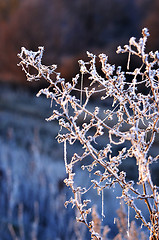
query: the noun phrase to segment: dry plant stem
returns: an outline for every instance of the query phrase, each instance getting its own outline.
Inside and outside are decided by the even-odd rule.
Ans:
[[[12,224],[9,223],[8,226],[8,228],[10,232],[11,236],[13,240],[19,240],[19,238],[18,238],[12,225]]]
[[[23,205],[21,202],[18,207],[18,218],[19,226],[20,238],[24,240],[25,240],[24,228],[23,219]]]
[[[159,155],[153,157],[149,155],[149,151],[155,141],[156,133],[159,133],[159,51],[153,52],[145,53],[147,39],[149,35],[148,31],[145,27],[142,31],[142,36],[138,41],[133,37],[129,39],[129,44],[124,46],[124,48],[118,47],[117,53],[128,53],[127,73],[123,72],[120,66],[116,67],[108,63],[108,57],[104,54],[99,55],[102,71],[105,77],[100,76],[96,68],[96,56],[91,53],[87,52],[90,61],[86,62],[80,60],[79,62],[81,77],[81,89],[77,89],[77,85],[79,80],[79,74],[73,78],[71,83],[60,77],[60,73],[56,72],[57,65],[46,66],[41,63],[43,54],[43,47],[39,47],[37,52],[28,51],[24,47],[19,55],[21,62],[19,63],[24,71],[29,81],[42,79],[43,77],[49,84],[48,88],[41,89],[37,95],[38,97],[42,94],[51,99],[51,103],[55,103],[59,108],[53,110],[53,114],[46,121],[59,120],[60,131],[57,137],[59,143],[64,142],[64,157],[66,169],[68,176],[65,180],[66,185],[72,189],[73,197],[66,204],[71,203],[79,210],[80,216],[77,220],[83,222],[90,230],[92,239],[102,239],[100,234],[95,231],[93,220],[89,222],[87,216],[91,211],[91,205],[90,200],[81,200],[80,194],[87,193],[88,189],[74,186],[74,177],[73,168],[79,162],[83,161],[82,169],[93,173],[92,183],[98,194],[118,183],[122,189],[122,194],[121,196],[129,207],[133,208],[136,214],[136,218],[140,219],[144,225],[150,232],[150,238],[158,239],[159,235],[159,228],[158,224],[159,214],[159,193],[158,188],[153,184],[149,167],[151,164],[159,159]],[[126,181],[126,173],[118,169],[123,160],[131,161],[132,156],[136,159],[136,164],[138,167],[138,180],[137,184],[142,186],[143,192],[140,192],[136,187],[133,181]],[[113,102],[110,110],[107,105],[104,111],[105,117],[100,117],[100,111],[99,107],[95,107],[94,112],[89,110],[89,101],[93,94],[102,94],[99,100],[109,99]],[[66,158],[66,143],[72,145],[77,141],[79,141],[83,149],[82,155],[74,154],[71,160]],[[149,213],[149,221],[147,222],[143,213],[137,207],[135,201],[142,199]],[[130,72],[129,70],[131,59],[134,55],[141,59],[142,65]],[[102,136],[107,136],[110,142],[99,150],[97,147]],[[83,89],[83,78],[86,73],[90,82],[87,87]],[[121,150],[115,155],[111,152],[115,145],[119,146]],[[90,165],[85,165],[85,157],[92,156],[92,161]],[[30,66],[37,70],[37,74],[32,74],[28,71]],[[144,94],[140,88],[142,83],[149,94]],[[71,93],[73,91],[81,92],[79,98]],[[147,193],[147,187],[149,185],[151,193]],[[130,142],[130,148],[126,143]],[[99,165],[103,172],[99,171]],[[55,77],[54,81],[52,78],[53,74]]]
[[[82,138],[80,137],[78,132],[76,131],[76,135],[81,143],[81,144],[86,146],[86,148],[90,153],[90,154],[95,161],[104,168],[113,176],[114,176],[114,177],[121,187],[122,189],[126,189],[127,188],[127,184],[126,181],[122,180],[121,182],[121,180],[118,176],[118,175],[114,173],[112,169],[103,161],[101,159],[100,162],[96,156],[97,152],[94,152],[94,149],[90,149],[88,145],[88,143],[84,142]],[[131,202],[131,205],[134,209],[137,215],[139,215],[140,218],[145,226],[147,226],[150,231],[150,228],[148,224],[144,218],[144,217],[140,215],[139,211],[133,202],[133,206]],[[129,187],[129,190],[133,191],[135,194],[140,195],[140,193],[132,188],[133,187]],[[71,122],[71,123],[74,127],[76,129],[76,126],[74,126],[74,123],[69,120],[69,118],[66,119]],[[71,190],[74,192],[74,189]],[[82,219],[85,221],[85,218]],[[86,224],[87,226],[88,228],[88,224]],[[63,110],[64,112],[64,109]],[[67,118],[67,115],[66,116]]]
[[[34,220],[32,226],[31,239],[33,240],[37,240],[38,239],[37,234],[38,236],[38,232],[39,218],[39,204],[36,200],[34,203]]]
[[[149,199],[145,197],[145,202],[146,202],[148,209],[150,213],[151,216],[152,213],[152,206],[151,208],[149,201],[147,200]],[[144,182],[143,185],[143,191],[145,196],[147,195],[146,191],[146,187]]]

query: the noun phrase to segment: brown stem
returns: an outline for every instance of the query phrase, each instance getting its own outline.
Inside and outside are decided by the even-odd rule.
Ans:
[[[148,208],[150,215],[152,215],[152,209],[149,202],[148,198],[145,198],[145,202]],[[147,195],[146,191],[146,187],[144,182],[143,185],[143,189],[144,195]]]

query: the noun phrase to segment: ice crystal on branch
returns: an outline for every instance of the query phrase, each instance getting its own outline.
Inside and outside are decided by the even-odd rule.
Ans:
[[[92,185],[99,195],[106,189],[118,183],[122,189],[122,194],[121,196],[128,205],[135,210],[136,216],[150,231],[150,236],[157,240],[159,236],[159,195],[158,188],[153,184],[149,167],[153,162],[158,160],[159,156],[153,157],[149,155],[149,151],[159,130],[159,71],[158,67],[159,63],[159,55],[158,51],[145,53],[147,39],[149,35],[148,29],[144,28],[142,31],[142,36],[138,41],[133,37],[129,40],[129,44],[122,47],[118,46],[117,53],[128,53],[128,57],[127,72],[124,72],[120,66],[116,67],[108,63],[108,57],[104,54],[99,54],[99,60],[101,64],[102,75],[100,75],[96,67],[96,57],[93,53],[86,52],[90,60],[86,62],[79,60],[80,74],[76,75],[69,83],[56,71],[57,65],[46,66],[42,64],[42,59],[44,48],[40,46],[37,52],[29,51],[23,47],[19,57],[21,60],[19,64],[25,72],[26,76],[29,81],[36,80],[43,78],[48,82],[48,87],[39,91],[38,97],[43,94],[58,106],[47,120],[48,122],[56,119],[59,123],[60,131],[57,137],[59,143],[64,142],[64,155],[66,170],[68,177],[65,181],[66,185],[72,188],[73,196],[66,204],[71,203],[79,210],[80,216],[77,220],[86,224],[90,231],[93,239],[101,239],[101,236],[95,231],[93,222],[88,220],[88,216],[91,211],[90,200],[82,200],[81,195],[86,194],[88,189],[84,189],[80,187],[75,187],[74,180],[75,174],[73,171],[76,164],[82,161],[82,169],[86,169],[92,173]],[[133,156],[136,160],[136,164],[138,167],[138,184],[142,186],[142,190],[139,191],[133,181],[127,181],[125,172],[119,170],[119,167],[125,158],[129,162]],[[83,150],[82,154],[75,153],[71,159],[66,159],[66,142],[72,145],[76,142],[79,142]],[[142,200],[149,212],[149,221],[146,221],[141,211],[136,205],[137,200]],[[141,59],[141,66],[131,71],[129,69],[133,55]],[[98,100],[99,106],[95,106],[94,110],[90,111],[89,101],[93,94],[100,97]],[[116,156],[112,151],[115,145],[121,146],[121,149]],[[99,108],[101,100],[106,102],[104,112]],[[99,148],[100,140],[105,137],[106,146]],[[88,87],[83,88],[83,81],[86,76],[89,82]],[[30,67],[34,68],[38,74],[32,74],[28,71]],[[85,160],[91,156],[92,162],[86,165]],[[111,106],[107,102],[108,98],[112,102]],[[75,92],[80,92],[79,98]],[[144,86],[144,91],[140,88]],[[149,189],[149,194],[147,191],[147,186]],[[81,80],[81,89],[79,86]]]

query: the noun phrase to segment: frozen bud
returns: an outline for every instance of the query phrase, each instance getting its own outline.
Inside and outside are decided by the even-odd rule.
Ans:
[[[144,28],[142,31],[142,33],[144,37],[147,36],[147,37],[150,36],[149,32],[147,28]]]
[[[118,54],[123,52],[123,48],[122,50],[121,46],[118,46],[118,47],[116,51],[117,55]]]
[[[136,44],[136,38],[135,37],[131,37],[129,41],[129,44],[132,45]]]

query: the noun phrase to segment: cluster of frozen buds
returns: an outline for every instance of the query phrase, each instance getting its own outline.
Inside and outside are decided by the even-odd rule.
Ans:
[[[71,203],[79,209],[80,216],[77,220],[86,224],[92,235],[92,239],[101,239],[101,236],[95,232],[93,222],[88,220],[88,215],[91,211],[91,205],[90,200],[81,200],[81,194],[87,193],[87,189],[79,187],[75,187],[74,180],[74,167],[78,162],[83,163],[82,168],[92,172],[92,184],[98,193],[103,192],[105,188],[110,188],[112,185],[119,184],[122,189],[122,197],[127,204],[135,210],[136,215],[149,230],[151,239],[159,239],[159,188],[153,184],[149,167],[154,162],[158,160],[159,155],[153,157],[149,155],[149,151],[154,142],[156,134],[159,132],[159,59],[159,51],[153,52],[145,53],[146,42],[149,35],[148,31],[145,27],[142,31],[142,36],[138,41],[133,37],[129,40],[129,44],[124,46],[124,48],[118,47],[117,53],[128,53],[128,57],[127,72],[124,72],[120,66],[116,67],[108,63],[108,57],[104,54],[99,54],[99,59],[101,66],[102,74],[99,74],[96,65],[96,56],[91,53],[87,52],[89,62],[79,61],[80,73],[69,82],[60,76],[60,73],[56,72],[57,65],[46,66],[42,64],[42,59],[44,48],[40,46],[37,52],[29,51],[23,47],[19,56],[21,60],[19,64],[26,73],[27,81],[38,80],[43,77],[48,83],[48,87],[40,90],[37,96],[43,94],[54,103],[53,113],[46,121],[59,120],[60,131],[57,137],[59,143],[64,142],[64,157],[66,169],[68,177],[65,181],[66,185],[72,189],[73,197],[66,204]],[[140,192],[133,181],[127,181],[125,172],[119,170],[120,165],[124,159],[130,161],[133,156],[136,160],[136,164],[138,167],[138,180],[137,184],[142,186]],[[71,146],[77,142],[81,143],[83,151],[82,154],[74,153],[72,159],[67,159],[67,151],[66,146],[69,142]],[[149,213],[149,221],[146,220],[141,211],[135,204],[137,200],[143,200]],[[130,59],[134,55],[141,59],[141,66],[129,72]],[[94,94],[98,98],[99,107],[96,106],[92,112],[89,106],[90,99]],[[112,150],[115,145],[121,146],[121,150],[115,156]],[[107,144],[99,149],[100,138],[105,137]],[[99,110],[100,102],[105,101],[106,105],[104,111]],[[83,88],[83,83],[85,75],[87,77],[88,87]],[[29,72],[30,67],[37,69],[37,74],[33,74]],[[84,161],[89,157],[92,159],[90,164],[86,166]],[[145,89],[146,93],[144,93],[140,86]],[[81,88],[77,87],[81,84]],[[80,91],[80,95],[76,94]]]

